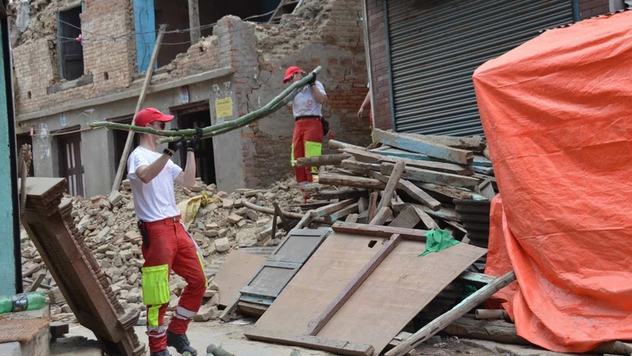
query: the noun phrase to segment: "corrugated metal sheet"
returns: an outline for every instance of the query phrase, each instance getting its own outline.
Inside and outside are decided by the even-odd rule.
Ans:
[[[475,69],[486,61],[504,53],[539,34],[540,30],[564,24],[573,21],[572,1],[564,0],[388,0],[387,5],[395,125],[396,131],[461,136],[483,134],[471,77]]]

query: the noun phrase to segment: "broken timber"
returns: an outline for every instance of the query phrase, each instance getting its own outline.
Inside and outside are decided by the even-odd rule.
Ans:
[[[397,185],[398,189],[402,190],[412,198],[428,207],[429,208],[434,211],[441,209],[441,203],[437,200],[421,189],[410,182],[404,179],[400,179]],[[371,177],[383,182],[388,181],[388,177],[380,173],[376,172],[371,172],[370,175]]]
[[[382,199],[379,204],[377,210],[379,211],[390,203],[391,199],[400,179],[401,178],[405,168],[405,163],[400,160],[395,164],[388,180],[385,188],[383,194]]]
[[[402,149],[427,155],[427,156],[442,159],[451,162],[462,164],[468,164],[473,162],[474,157],[473,152],[465,150],[457,149],[447,146],[423,140],[419,138],[381,130],[375,128],[373,131],[373,138],[383,144]]]
[[[296,167],[313,167],[327,165],[338,165],[345,159],[349,158],[351,156],[348,154],[331,154],[329,155],[325,155],[310,157],[304,157],[296,159]]]
[[[405,179],[424,182],[433,183],[456,187],[463,187],[471,189],[476,188],[479,183],[478,179],[466,176],[452,174],[411,167],[407,167],[403,175]],[[391,174],[394,168],[394,165],[390,163],[381,163],[380,172],[387,175]]]
[[[243,202],[244,206],[253,210],[272,215],[276,214],[275,213],[275,208],[268,208],[257,205],[244,200]],[[283,216],[292,219],[296,219],[298,220],[303,218],[303,214],[281,211]],[[326,223],[325,219],[321,218],[315,218],[314,221],[321,223]]]
[[[368,189],[381,190],[385,188],[385,184],[377,180],[369,178],[349,176],[336,174],[320,174],[318,183],[322,184],[333,185],[340,185],[352,187],[363,188]]]

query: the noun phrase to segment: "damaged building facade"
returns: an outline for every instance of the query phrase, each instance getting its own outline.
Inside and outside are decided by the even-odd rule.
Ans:
[[[143,106],[153,107],[176,116],[171,126],[183,128],[203,127],[234,119],[264,106],[285,88],[282,80],[286,66],[297,65],[308,71],[320,65],[323,69],[318,77],[327,90],[328,101],[324,108],[324,117],[331,123],[332,131],[351,143],[364,144],[370,142],[369,119],[356,119],[356,113],[367,91],[367,75],[362,22],[362,3],[354,0],[305,0],[297,7],[297,1],[262,0],[239,6],[229,2],[205,2],[194,0],[114,0],[106,1],[38,0],[13,3],[14,21],[11,32],[18,143],[32,143],[34,176],[67,177],[69,192],[74,195],[90,196],[110,192],[128,132],[88,128],[94,121],[131,122],[154,46],[159,25],[168,24],[157,59],[157,63]],[[199,175],[205,183],[216,183],[220,189],[229,191],[241,187],[264,187],[291,172],[290,151],[294,121],[290,111],[281,110],[255,123],[204,141],[196,156]],[[183,164],[184,155],[173,159]]]
[[[396,131],[459,136],[483,134],[472,79],[473,71],[488,60],[497,57],[535,37],[544,30],[631,7],[631,0],[528,0],[524,1],[490,0],[463,1],[458,0],[362,0],[366,14],[367,22],[370,75],[375,123],[375,127]]]

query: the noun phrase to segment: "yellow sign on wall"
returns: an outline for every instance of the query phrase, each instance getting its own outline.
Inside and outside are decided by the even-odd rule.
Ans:
[[[233,116],[233,109],[232,98],[230,97],[226,97],[228,98],[216,99],[215,103],[216,113],[216,117],[219,118],[228,117]]]

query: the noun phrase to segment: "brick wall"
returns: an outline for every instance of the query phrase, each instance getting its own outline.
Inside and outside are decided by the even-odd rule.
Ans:
[[[609,4],[609,0],[579,0],[580,16],[581,19],[586,19],[591,17],[600,15],[608,13],[610,11]]]
[[[392,121],[390,95],[390,90],[386,46],[386,34],[384,21],[383,0],[365,0],[367,4],[369,37],[370,41],[371,67],[373,90],[375,126],[381,129],[392,129]]]
[[[15,81],[15,95],[16,111],[19,113],[27,111],[33,107],[40,107],[44,105],[47,99],[47,93],[46,89],[50,82],[53,76],[53,60],[50,48],[54,45],[48,39],[38,39],[30,42],[12,50],[13,62]]]
[[[251,90],[249,104],[250,111],[257,109],[266,103],[286,87],[281,83],[285,69],[292,64],[309,71],[318,66],[323,67],[317,78],[324,85],[328,98],[323,108],[323,115],[330,123],[336,139],[359,145],[370,144],[369,118],[357,119],[356,114],[367,92],[367,73],[361,17],[362,13],[361,2],[356,0],[332,0],[328,1],[306,0],[295,16],[287,16],[276,26],[258,26],[256,31],[259,60],[259,76]],[[244,129],[242,133],[247,186],[264,187],[292,173],[290,161],[292,132],[294,123],[291,111],[282,109],[274,114]],[[331,153],[324,143],[323,153]]]

